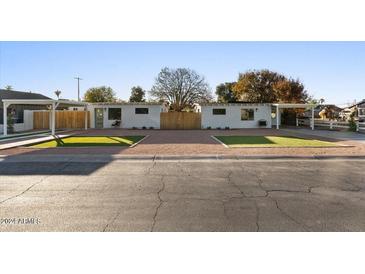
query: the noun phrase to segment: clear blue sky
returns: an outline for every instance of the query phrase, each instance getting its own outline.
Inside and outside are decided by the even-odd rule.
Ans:
[[[324,97],[328,103],[342,104],[365,98],[365,42],[0,42],[0,86],[12,85],[14,89],[19,90],[39,92],[54,98],[54,91],[59,88],[62,92],[61,98],[77,99],[77,84],[73,76],[79,76],[84,79],[81,83],[81,95],[90,87],[105,85],[112,87],[120,99],[128,99],[131,87],[138,84],[148,91],[161,68],[166,66],[174,68],[181,67],[189,67],[204,75],[214,93],[216,85],[222,82],[236,81],[239,73],[251,69],[260,69],[267,68],[301,80],[305,85],[308,91],[317,98]]]

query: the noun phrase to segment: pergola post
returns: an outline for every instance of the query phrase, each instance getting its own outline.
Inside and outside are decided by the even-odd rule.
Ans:
[[[87,130],[88,122],[88,116],[87,105],[85,108],[85,130]]]
[[[279,129],[279,105],[277,105],[276,108],[276,129]]]
[[[8,104],[4,102],[3,105],[3,135],[6,136],[7,136],[7,110]]]
[[[55,135],[55,109],[56,107],[54,101],[52,104],[52,108],[51,112],[52,110],[51,114],[52,112],[51,116],[52,114],[51,119],[51,134],[54,135]]]
[[[314,107],[311,108],[312,112],[312,115],[311,118],[312,116],[311,121],[311,129],[314,130]]]

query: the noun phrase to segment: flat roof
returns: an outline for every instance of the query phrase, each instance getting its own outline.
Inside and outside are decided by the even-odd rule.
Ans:
[[[288,103],[274,103],[270,105],[275,106],[276,106],[280,108],[302,108],[315,107],[319,105],[317,104],[308,104],[304,103],[302,104],[298,104],[292,103],[294,104]]]
[[[204,106],[268,106],[273,104],[267,103],[202,103],[197,105]]]
[[[76,106],[86,106],[87,104],[88,103],[68,100],[63,100],[43,99],[2,99],[3,103],[12,104],[16,104],[27,105],[25,104],[34,105],[49,105],[54,103],[58,103],[59,105]]]
[[[154,102],[101,102],[99,103],[88,103],[86,104],[93,105],[114,105],[112,106],[119,105],[140,105],[149,106],[147,105],[156,106],[162,106],[163,104],[164,103]]]

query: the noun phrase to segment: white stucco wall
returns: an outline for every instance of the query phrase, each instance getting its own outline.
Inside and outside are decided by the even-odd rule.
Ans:
[[[271,105],[259,105],[233,104],[231,105],[206,105],[201,106],[202,120],[202,128],[208,128],[206,127],[216,128],[218,127],[223,128],[227,127],[234,128],[259,128],[258,120],[266,120],[267,124],[266,128],[271,128]],[[241,121],[241,109],[254,109],[254,120],[246,121]],[[213,109],[222,109],[222,108],[226,109],[226,115],[213,115]]]
[[[94,104],[87,107],[90,112],[90,127],[95,129],[95,108],[103,108],[103,128],[112,128],[112,124],[116,121],[114,120],[109,120],[108,115],[108,108],[121,108],[122,117],[121,124],[120,128],[131,128],[135,127],[139,128],[146,127],[153,127],[157,129],[160,128],[160,114],[163,110],[163,105],[149,105],[137,104],[135,105],[129,104],[113,105],[98,105]],[[148,114],[135,114],[135,108],[149,108]]]

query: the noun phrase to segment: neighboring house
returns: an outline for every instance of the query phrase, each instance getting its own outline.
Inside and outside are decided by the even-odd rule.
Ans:
[[[227,127],[232,128],[257,128],[261,127],[266,128],[272,128],[272,104],[263,104],[241,103],[226,103],[222,104],[218,103],[208,103],[206,104],[201,104],[201,119],[202,128],[223,128]]]
[[[326,116],[327,119],[337,119],[340,115],[340,113],[342,110],[343,109],[333,104],[321,104],[314,108],[314,117],[317,119],[321,118],[321,114]],[[301,116],[301,117],[310,118],[311,116],[311,112],[310,110],[306,110]]]
[[[8,109],[8,115],[13,113],[14,129],[16,131],[21,131],[28,130],[32,129],[33,121],[25,122],[24,120],[28,118],[28,116],[24,115],[24,111],[39,110],[44,110],[47,108],[43,105],[11,105]],[[3,132],[3,104],[2,99],[22,99],[26,100],[31,99],[51,99],[41,94],[30,92],[25,92],[9,90],[0,89],[0,132]]]
[[[95,103],[87,105],[90,112],[90,128],[111,128],[115,127],[122,128],[151,128],[160,129],[160,113],[168,111],[167,107],[162,103],[147,103]],[[119,125],[115,121],[120,121]]]
[[[365,99],[364,99],[358,103],[352,105],[341,110],[340,114],[339,115],[342,120],[347,121],[350,119],[351,114],[355,114],[354,115],[355,120],[359,120],[361,122],[365,122]]]

